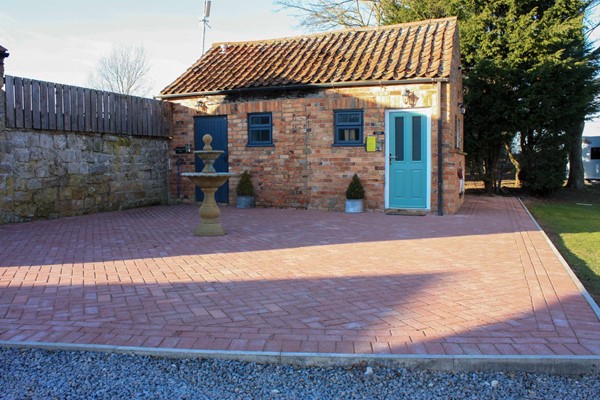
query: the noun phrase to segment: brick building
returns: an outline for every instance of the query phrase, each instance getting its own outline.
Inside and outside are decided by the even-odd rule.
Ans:
[[[359,175],[366,191],[365,208],[372,210],[406,210],[454,214],[462,205],[458,175],[464,164],[463,142],[462,87],[457,19],[443,19],[380,27],[355,29],[273,40],[216,44],[182,75],[162,91],[159,97],[173,102],[173,136],[169,155],[171,159],[170,190],[172,198],[195,200],[194,189],[186,179],[178,179],[178,173],[195,170],[194,154],[182,153],[185,146],[201,149],[203,135],[210,132],[215,138],[212,146],[227,151],[216,170],[240,172],[248,169],[252,176],[258,206],[343,210],[346,189],[354,172]],[[235,203],[235,191],[224,188],[217,195],[218,201]],[[230,183],[232,189],[237,185],[234,178]]]

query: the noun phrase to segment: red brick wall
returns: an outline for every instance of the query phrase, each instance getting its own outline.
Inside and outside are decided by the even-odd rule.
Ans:
[[[416,108],[432,108],[432,210],[437,208],[437,88],[436,84],[400,86],[325,89],[308,93],[267,98],[230,98],[223,96],[215,96],[175,101],[173,121],[173,139],[171,143],[171,196],[177,197],[176,159],[181,158],[185,160],[180,172],[194,171],[193,155],[174,155],[174,148],[193,142],[194,129],[192,117],[206,115],[227,115],[228,121],[229,171],[236,172],[247,170],[251,173],[256,192],[257,206],[286,207],[331,210],[343,210],[346,188],[353,174],[358,174],[365,188],[365,207],[370,210],[384,209],[385,163],[386,151],[367,153],[364,147],[333,147],[334,110],[349,109],[364,109],[364,137],[385,130],[385,110],[409,108],[403,101],[402,94],[406,87],[418,96]],[[271,111],[273,120],[273,147],[247,147],[247,113]],[[444,209],[452,214],[457,208],[458,189],[449,178],[443,189],[451,201]],[[186,179],[181,179],[180,196],[194,200],[193,188]],[[452,107],[453,95],[443,97],[443,113],[452,118],[447,109]],[[456,161],[453,155],[445,164],[449,175],[454,174]],[[444,142],[453,136],[454,128],[444,122]],[[230,185],[230,203],[235,203],[235,187],[238,179],[232,179]],[[451,142],[444,148],[445,158],[450,152]]]
[[[465,169],[464,136],[464,117],[460,110],[459,105],[464,102],[463,96],[462,75],[460,71],[460,66],[459,35],[457,30],[454,37],[453,56],[454,64],[451,71],[451,79],[452,85],[445,85],[447,91],[446,104],[442,106],[447,123],[444,128],[444,177],[443,181],[444,191],[444,213],[456,213],[464,201],[464,195],[461,196],[457,189],[459,186],[458,169],[462,169],[463,177]],[[458,141],[456,131],[458,128]]]

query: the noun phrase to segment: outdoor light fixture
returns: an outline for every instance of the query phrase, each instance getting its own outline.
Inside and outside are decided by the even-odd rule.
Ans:
[[[199,112],[204,111],[206,109],[206,105],[205,105],[204,101],[200,100],[197,100],[196,105],[196,111]]]
[[[458,103],[458,108],[459,106],[460,113],[464,115],[466,112],[466,108],[464,103]]]
[[[405,89],[404,93],[403,94],[403,100],[405,104],[409,104],[412,108],[415,106],[418,100],[418,97],[412,92],[408,89]]]
[[[405,89],[403,96],[403,100],[405,104],[408,104],[410,97],[411,92],[407,89]]]

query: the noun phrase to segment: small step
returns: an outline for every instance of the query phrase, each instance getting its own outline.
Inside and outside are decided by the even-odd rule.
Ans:
[[[423,210],[401,209],[384,209],[385,214],[389,215],[393,215],[414,216],[424,216],[428,214],[430,212]]]

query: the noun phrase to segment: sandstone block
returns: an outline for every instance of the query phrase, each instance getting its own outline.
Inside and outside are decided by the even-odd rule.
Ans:
[[[58,188],[43,188],[34,192],[33,197],[33,203],[37,205],[43,205],[55,202],[58,198]]]
[[[62,134],[55,134],[57,135],[53,135],[53,145],[54,149],[59,150],[64,150],[67,146],[67,140],[66,135]]]

